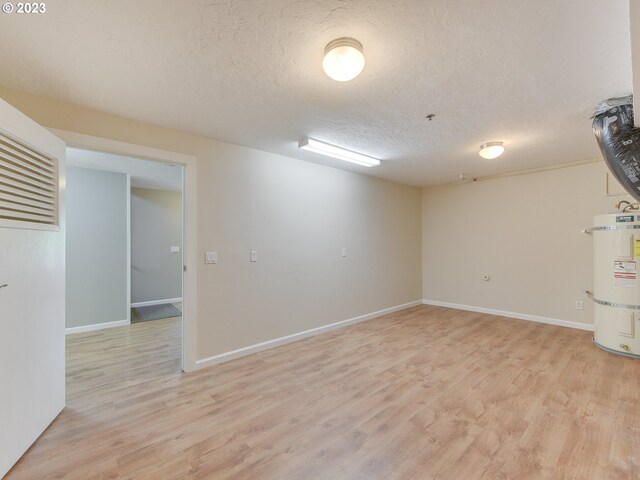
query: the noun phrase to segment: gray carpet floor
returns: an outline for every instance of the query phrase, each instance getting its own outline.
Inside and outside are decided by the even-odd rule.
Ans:
[[[172,304],[162,304],[160,305],[155,305],[132,308],[131,323],[137,323],[147,321],[181,316],[182,312]]]

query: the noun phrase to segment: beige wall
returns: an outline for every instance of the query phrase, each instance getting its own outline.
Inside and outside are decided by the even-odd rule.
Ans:
[[[194,155],[198,158],[198,248],[201,255],[206,250],[219,251],[218,265],[198,265],[198,334],[197,357],[201,359],[235,349],[420,299],[421,295],[420,189],[212,140],[0,88],[0,96],[45,126]],[[249,264],[249,250],[259,250],[259,263]],[[344,260],[340,255],[342,247],[348,247],[349,256]]]
[[[592,308],[583,291],[592,287],[591,238],[579,232],[590,225],[593,215],[610,211],[614,203],[626,197],[605,197],[604,189],[605,166],[602,162],[537,173],[422,190],[422,208],[419,189],[171,130],[0,88],[0,96],[46,126],[194,155],[198,158],[198,254],[210,249],[219,252],[218,265],[198,265],[199,298],[198,359],[423,298],[431,300],[592,324]],[[248,250],[259,250],[259,263],[248,263]],[[575,310],[575,300],[584,300],[584,311]],[[349,248],[346,260],[339,255],[342,247]],[[492,276],[488,283],[481,280],[483,273]]]
[[[605,163],[599,162],[574,167],[457,185],[423,189],[422,202],[423,232],[423,298],[433,300],[592,324],[593,312],[591,303],[582,292],[592,287],[592,238],[579,232],[591,226],[593,215],[609,212],[615,203],[628,196],[605,197],[604,187]],[[585,309],[581,311],[575,309],[576,299],[584,302]],[[481,281],[482,274],[490,274],[490,282]]]

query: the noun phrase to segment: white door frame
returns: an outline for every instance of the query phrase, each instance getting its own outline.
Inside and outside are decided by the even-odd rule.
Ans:
[[[193,156],[124,142],[63,130],[48,128],[51,132],[66,142],[69,147],[81,148],[140,158],[147,160],[165,162],[182,165],[184,169],[184,189],[183,193],[184,203],[183,207],[184,217],[183,259],[186,270],[183,276],[183,324],[182,371],[189,372],[196,369],[197,349],[197,256],[197,158]]]

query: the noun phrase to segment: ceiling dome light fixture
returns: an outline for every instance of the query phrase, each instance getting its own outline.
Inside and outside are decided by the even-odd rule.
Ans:
[[[490,142],[481,144],[479,154],[480,156],[486,159],[494,159],[500,156],[504,151],[503,142]]]
[[[365,63],[362,44],[356,39],[348,37],[343,37],[334,40],[327,44],[322,65],[325,72],[332,79],[343,82],[351,80],[358,76],[363,70]]]

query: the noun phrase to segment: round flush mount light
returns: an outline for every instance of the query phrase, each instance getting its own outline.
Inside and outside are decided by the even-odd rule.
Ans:
[[[351,80],[358,76],[363,70],[365,63],[362,44],[356,39],[348,37],[343,37],[334,40],[327,44],[322,65],[325,72],[332,79],[343,82]]]
[[[503,142],[487,142],[489,143],[482,144],[480,148],[479,155],[486,159],[494,159],[500,156],[504,151]]]

